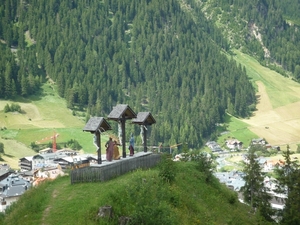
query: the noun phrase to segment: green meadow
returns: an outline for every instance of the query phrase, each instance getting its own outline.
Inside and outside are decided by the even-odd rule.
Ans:
[[[82,148],[83,152],[88,153],[95,153],[96,149],[93,143],[93,135],[88,132],[82,132],[85,125],[85,118],[76,115],[74,116],[72,111],[67,108],[66,101],[58,96],[54,88],[55,86],[46,83],[41,88],[39,95],[26,98],[19,98],[13,101],[4,100],[0,101],[0,140],[4,145],[5,154],[1,156],[2,162],[10,164],[13,169],[18,169],[18,159],[24,157],[36,154],[30,147],[31,144],[44,139],[43,144],[52,143],[51,139],[46,140],[44,138],[49,138],[55,134],[59,134],[56,139],[57,145],[62,145],[66,142],[72,139],[78,141]],[[9,112],[5,114],[3,110],[6,104],[10,105],[14,103],[21,105],[22,113]],[[104,149],[104,143],[107,141],[108,137],[105,133],[101,138],[102,149]]]
[[[234,117],[227,114],[226,113],[225,119],[226,129],[221,129],[221,134],[218,138],[217,142],[222,145],[224,145],[226,140],[231,139],[237,139],[242,142],[244,143],[244,147],[248,147],[249,143],[250,145],[251,140],[258,137],[255,133],[251,132],[248,128],[248,124],[243,122],[240,120]]]
[[[287,78],[272,70],[268,68],[263,66],[256,60],[252,57],[241,52],[237,50],[234,51],[235,54],[234,59],[243,66],[246,66],[247,74],[255,85],[255,82],[260,81],[264,84],[268,96],[272,104],[273,108],[284,106],[292,103],[300,101],[300,95],[295,93],[294,89],[300,87],[299,83],[297,83],[291,79]]]
[[[287,77],[281,75],[275,71],[261,65],[257,60],[250,56],[245,54],[238,50],[233,50],[233,56],[227,56],[232,58],[239,64],[245,67],[249,78],[249,79],[258,92],[258,82],[264,89],[258,94],[258,100],[257,109],[249,119],[236,118],[230,115],[226,115],[224,126],[219,128],[221,135],[217,140],[219,144],[224,145],[227,139],[235,138],[243,142],[246,148],[252,139],[260,137],[271,141],[271,143],[275,142],[279,145],[285,145],[289,144],[295,148],[297,143],[300,143],[300,125],[299,120],[300,84]],[[265,126],[269,126],[273,129],[265,129]],[[292,137],[288,134],[292,132],[293,133]],[[270,102],[270,106],[264,104]]]

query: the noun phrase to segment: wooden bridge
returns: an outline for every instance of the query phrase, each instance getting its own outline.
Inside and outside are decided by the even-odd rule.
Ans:
[[[105,181],[121,175],[133,170],[140,168],[146,169],[157,165],[160,159],[160,154],[147,151],[147,126],[157,123],[150,112],[140,112],[137,114],[126,104],[119,104],[113,108],[113,109],[107,117],[107,119],[118,123],[120,140],[119,140],[122,146],[122,158],[119,160],[107,161],[103,159],[106,156],[101,154],[101,135],[102,133],[113,129],[104,117],[91,117],[83,129],[83,131],[89,132],[94,135],[94,143],[97,147],[98,164],[94,164],[87,167],[75,169],[71,171],[71,184],[83,182],[88,182]],[[139,152],[131,156],[127,157],[126,148],[126,133],[125,124],[127,120],[131,120],[133,124],[141,126],[141,134],[143,142],[143,152]]]
[[[113,178],[124,174],[128,172],[133,171],[140,168],[147,169],[156,166],[160,159],[161,154],[157,153],[147,152],[138,152],[132,156],[120,159],[120,160],[107,161],[103,160],[101,164],[91,164],[89,167],[79,168],[71,171],[70,178],[71,176],[71,184],[86,182],[95,182],[106,181]]]

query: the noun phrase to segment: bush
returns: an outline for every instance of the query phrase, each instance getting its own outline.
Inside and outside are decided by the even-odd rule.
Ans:
[[[82,147],[78,142],[78,141],[72,139],[68,141],[65,145],[65,147],[66,147],[70,148],[74,150],[78,150],[82,149]]]
[[[165,181],[171,183],[175,180],[177,171],[176,162],[173,161],[167,154],[163,154],[161,158],[161,161],[158,166],[159,170],[159,177],[160,177]]]
[[[238,199],[237,193],[235,192],[230,193],[227,197],[228,201],[228,202],[232,205],[236,203]]]
[[[4,113],[10,112],[11,110],[9,104],[6,104],[4,108]]]
[[[5,105],[4,110],[5,113],[10,112],[17,112],[21,113],[22,112],[21,107],[20,105],[16,103],[12,103],[11,105],[7,104]]]
[[[204,152],[200,152],[198,153],[192,154],[192,161],[195,161],[197,164],[196,169],[201,172],[206,176],[205,180],[207,181],[205,182],[211,182],[213,175],[213,168],[214,170],[213,162],[212,158],[206,153]]]

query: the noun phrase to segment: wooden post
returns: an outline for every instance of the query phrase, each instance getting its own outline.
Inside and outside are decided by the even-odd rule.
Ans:
[[[100,132],[98,129],[96,132],[97,141],[97,145],[98,149],[97,152],[98,160],[98,164],[102,164],[101,149],[101,141]]]
[[[125,119],[125,115],[122,115],[121,123],[122,131],[122,157],[125,158],[126,158],[126,142],[125,138],[126,140],[125,128],[125,124],[126,120]]]
[[[143,127],[143,132],[144,146],[144,152],[147,152],[147,130],[145,126],[146,125],[142,125]]]

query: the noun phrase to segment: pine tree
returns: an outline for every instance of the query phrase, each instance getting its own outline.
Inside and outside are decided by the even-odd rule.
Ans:
[[[12,79],[12,71],[11,64],[9,63],[6,64],[5,77],[5,86],[4,88],[5,92],[5,96],[7,97],[11,97],[12,91],[12,85],[11,87]]]
[[[253,212],[257,212],[268,221],[273,221],[272,216],[275,214],[271,208],[270,199],[271,201],[271,196],[267,193],[268,189],[264,185],[264,177],[261,171],[261,167],[258,160],[258,157],[255,152],[256,148],[252,146],[249,150],[249,154],[246,157],[246,162],[244,163],[244,167],[243,171],[245,174],[244,178],[245,184],[242,188],[243,195],[244,197],[244,201],[250,205],[253,211]]]
[[[1,154],[2,154],[6,153],[4,151],[4,145],[1,141],[0,144],[0,157],[1,159]]]
[[[26,74],[22,74],[21,81],[21,95],[24,96],[28,95],[29,87],[28,81],[25,75]]]
[[[284,166],[277,166],[275,172],[277,176],[277,187],[276,192],[280,194],[285,194],[288,196],[285,200],[285,207],[282,213],[282,219],[281,224],[288,225],[300,224],[300,197],[299,199],[300,193],[300,169],[299,165],[296,161],[292,161],[291,156],[291,152],[288,144],[287,146],[287,150],[282,153],[284,160]]]

